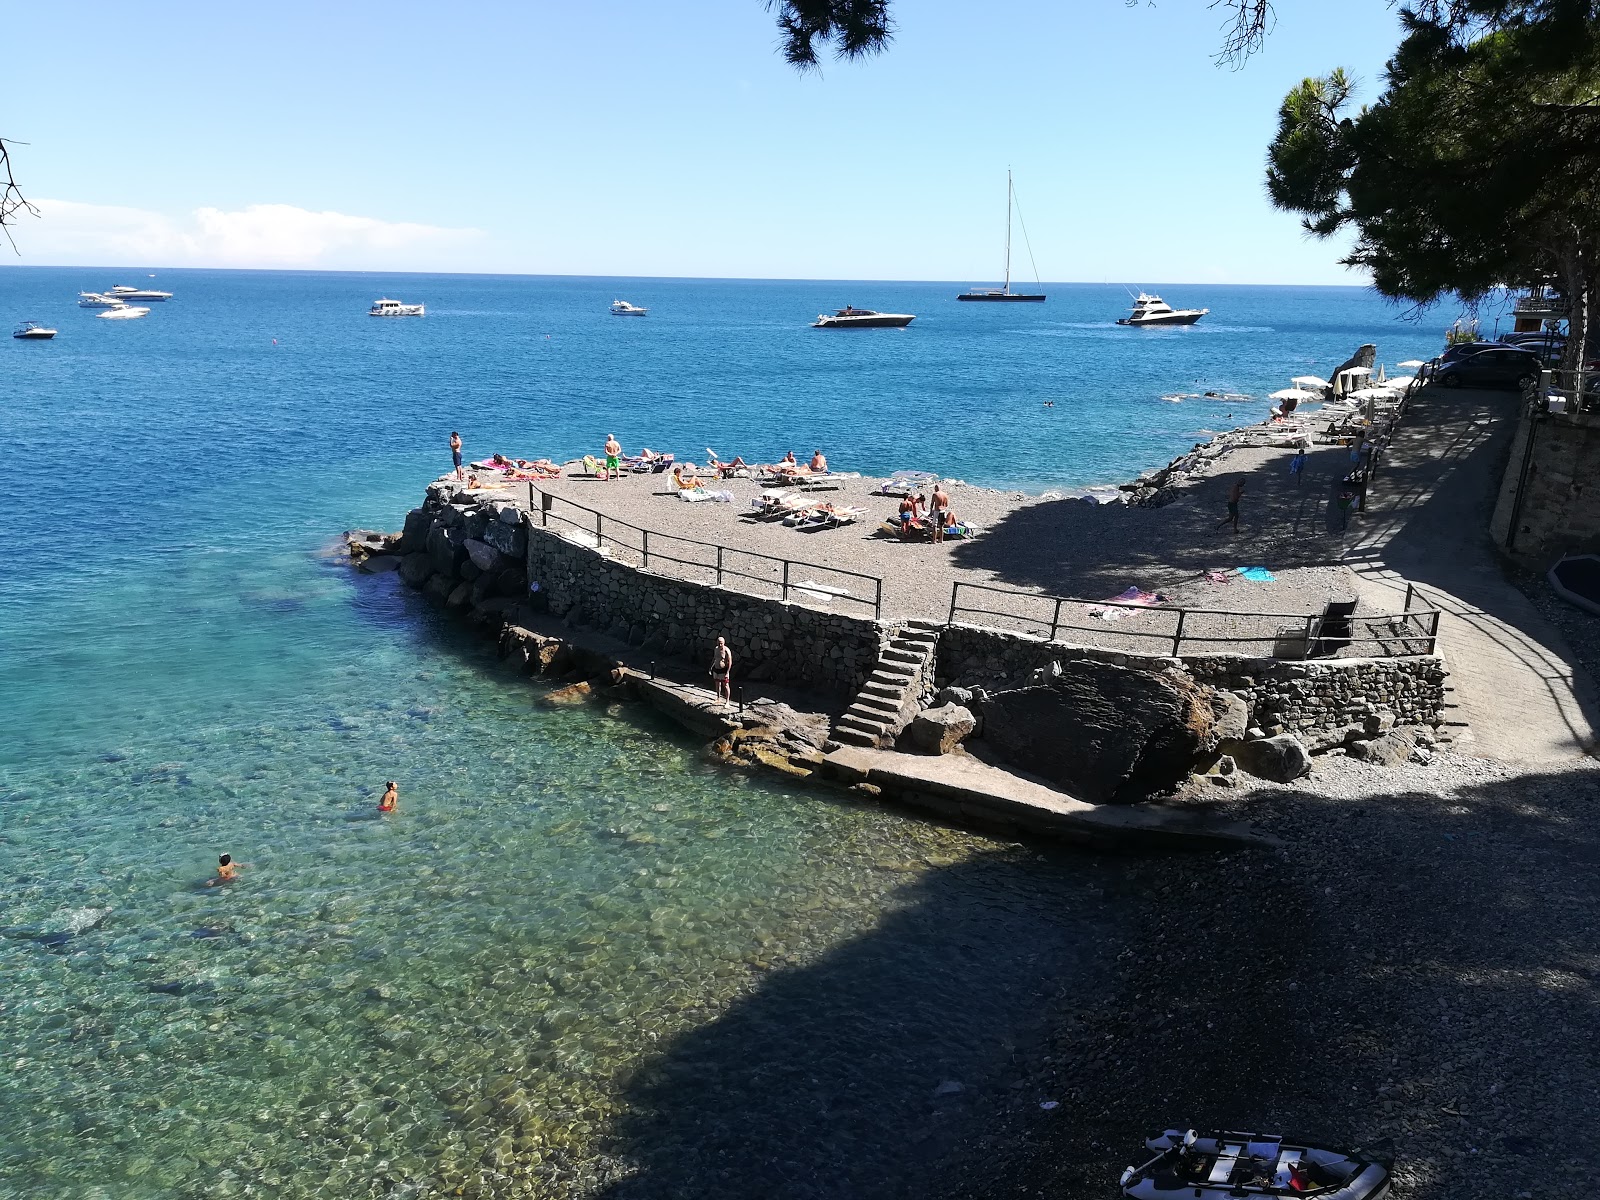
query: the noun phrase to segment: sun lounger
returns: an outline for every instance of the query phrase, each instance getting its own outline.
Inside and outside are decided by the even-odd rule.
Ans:
[[[857,507],[847,508],[835,508],[829,504],[811,511],[804,519],[794,523],[794,528],[801,532],[816,532],[826,529],[836,528],[853,523],[866,513],[866,509]]]
[[[845,476],[830,473],[826,474],[802,475],[797,477],[794,481],[795,486],[807,491],[822,490],[841,490]]]

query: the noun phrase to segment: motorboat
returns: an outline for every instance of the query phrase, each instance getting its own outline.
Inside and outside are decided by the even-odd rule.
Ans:
[[[614,300],[610,308],[611,315],[634,316],[645,316],[649,311],[647,307],[636,306],[624,300]]]
[[[385,298],[381,298],[374,301],[369,311],[369,315],[379,317],[402,317],[415,316],[419,317],[425,315],[425,306],[421,304],[406,304],[396,300]]]
[[[1312,1194],[1322,1200],[1383,1200],[1391,1195],[1389,1165],[1375,1157],[1324,1149],[1278,1135],[1226,1132],[1207,1134],[1171,1129],[1145,1143],[1156,1156],[1139,1167],[1127,1167],[1120,1178],[1123,1195],[1140,1200],[1226,1200],[1233,1197],[1299,1197]]]
[[[1158,296],[1147,294],[1141,291],[1136,298],[1129,317],[1118,319],[1116,324],[1125,326],[1192,325],[1209,312],[1209,309],[1174,309]]]
[[[156,302],[163,302],[172,298],[173,293],[162,291],[136,288],[126,285],[116,285],[105,294],[110,297],[125,302],[135,301]]]
[[[886,327],[900,328],[907,326],[915,319],[915,315],[884,313],[847,306],[832,315],[820,314],[812,328],[863,328]]]
[[[97,314],[98,319],[110,319],[127,320],[145,317],[150,313],[151,309],[143,306],[134,306],[119,302],[117,305]]]
[[[114,308],[127,302],[105,294],[89,292],[79,292],[78,306],[84,308]]]
[[[29,320],[21,323],[13,332],[13,338],[21,340],[46,340],[53,339],[57,334],[57,330],[41,326],[38,322]]]
[[[1008,169],[1007,213],[1005,243],[1004,280],[1002,288],[972,288],[956,297],[959,301],[996,302],[1044,302],[1047,298],[1042,292],[1030,293],[1012,292],[1010,284],[1011,252],[1011,232],[1014,195],[1011,173]],[[1025,224],[1023,230],[1026,244],[1027,238]],[[1029,245],[1029,257],[1032,262],[1031,245]],[[1036,283],[1038,283],[1037,272],[1035,267]]]

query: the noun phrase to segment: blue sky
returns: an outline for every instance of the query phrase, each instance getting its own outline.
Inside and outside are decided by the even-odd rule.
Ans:
[[[192,4],[11,7],[7,69],[0,78],[0,135],[30,144],[13,151],[20,177],[46,214],[16,231],[23,263],[479,271],[564,274],[996,280],[1001,262],[1005,168],[1012,166],[1040,273],[1046,281],[1305,283],[1363,282],[1336,263],[1340,246],[1307,241],[1293,216],[1274,212],[1263,197],[1262,164],[1280,98],[1299,78],[1345,65],[1373,97],[1398,24],[1386,0],[1279,0],[1277,26],[1264,51],[1240,71],[1213,65],[1223,14],[1200,0],[998,0],[898,0],[896,43],[886,56],[801,76],[777,56],[775,26],[760,0],[387,3]]]

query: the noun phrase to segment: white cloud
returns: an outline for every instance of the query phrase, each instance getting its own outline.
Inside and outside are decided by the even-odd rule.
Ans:
[[[288,204],[258,204],[230,212],[205,206],[180,219],[147,210],[60,200],[36,200],[41,219],[21,221],[14,232],[25,262],[67,265],[146,265],[251,268],[318,268],[385,270],[452,269],[463,250],[472,247],[484,237],[480,230],[388,221],[330,211],[315,212]]]

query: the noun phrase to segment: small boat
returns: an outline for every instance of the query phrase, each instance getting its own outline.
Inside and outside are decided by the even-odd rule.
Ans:
[[[848,305],[832,315],[820,314],[811,328],[867,328],[888,327],[901,328],[907,326],[915,319],[915,315],[885,313],[854,308]]]
[[[1175,310],[1158,296],[1146,294],[1141,291],[1136,298],[1130,316],[1118,319],[1116,324],[1125,326],[1192,325],[1209,312],[1209,309],[1194,310],[1190,309]]]
[[[13,332],[13,338],[21,340],[46,340],[53,339],[57,334],[57,330],[42,326],[37,322],[31,320],[22,322]]]
[[[89,292],[79,292],[78,306],[82,308],[115,308],[126,302],[105,294]]]
[[[1228,1200],[1232,1197],[1298,1197],[1312,1194],[1320,1200],[1378,1200],[1390,1196],[1390,1169],[1375,1158],[1320,1148],[1276,1135],[1222,1132],[1202,1136],[1193,1131],[1168,1130],[1145,1143],[1157,1155],[1141,1166],[1125,1168],[1121,1178],[1122,1194],[1139,1200]]]
[[[97,314],[98,319],[110,319],[127,320],[141,318],[147,316],[151,311],[149,307],[135,306],[120,302],[115,306]]]
[[[634,316],[645,316],[649,311],[647,307],[636,306],[624,300],[614,300],[610,308],[611,315]]]
[[[425,306],[421,304],[406,304],[396,300],[385,298],[381,298],[374,301],[369,311],[369,315],[377,317],[404,317],[415,316],[420,317],[425,315]]]
[[[150,301],[163,302],[172,298],[173,293],[162,291],[146,289],[140,289],[125,285],[116,285],[105,294],[109,297],[125,302],[134,301]]]
[[[1004,270],[1004,280],[1002,288],[973,288],[958,295],[957,299],[961,301],[996,302],[1044,302],[1047,296],[1042,293],[1013,293],[1010,287],[1011,231],[1014,190],[1011,173],[1008,169],[1008,191]],[[1025,224],[1023,228],[1025,243],[1027,239]],[[1028,253],[1032,261],[1031,246]]]

